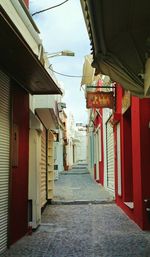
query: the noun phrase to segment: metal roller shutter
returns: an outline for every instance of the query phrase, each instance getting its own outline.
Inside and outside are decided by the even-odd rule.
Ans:
[[[7,247],[7,243],[8,217],[8,203],[9,183],[9,173],[10,165],[9,167],[10,159],[10,94],[9,79],[5,74],[0,71],[0,253],[4,251]]]
[[[106,139],[107,155],[107,185],[108,189],[114,192],[114,142],[113,127],[112,127],[110,122],[108,121],[106,124]]]
[[[41,209],[45,205],[47,201],[46,198],[46,130],[44,127],[43,130],[41,137],[41,181],[40,186],[41,184],[40,188],[41,194],[40,192],[41,204]]]
[[[47,154],[48,152],[47,161],[48,168],[47,173],[47,194],[48,200],[51,200],[53,198],[54,182],[54,137],[52,133],[52,132],[49,131],[48,134],[48,145]]]

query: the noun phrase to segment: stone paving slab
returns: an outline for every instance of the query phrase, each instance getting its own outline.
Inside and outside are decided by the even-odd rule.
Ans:
[[[94,202],[105,202],[103,201],[109,202],[113,201],[114,197],[99,184],[95,182],[89,173],[86,167],[83,168],[85,169],[79,170],[73,169],[70,171],[65,172],[61,174],[60,174],[59,178],[56,182],[55,180],[54,195],[53,201],[56,205],[56,202],[72,202],[81,201]]]
[[[107,200],[104,198],[105,199],[95,200],[55,200],[57,201],[53,200],[52,200],[51,204],[56,205],[78,205],[82,204],[80,205],[87,204],[104,204],[115,203],[115,200]]]
[[[82,174],[83,170],[78,172],[78,175],[61,175],[59,180],[55,184],[55,197],[53,203],[57,203],[57,205],[48,205],[44,211],[42,217],[42,225],[30,236],[26,236],[20,240],[7,251],[0,256],[1,257],[150,257],[150,232],[144,232],[121,211],[116,205],[111,203],[114,198],[104,188],[96,183],[86,171],[86,166],[85,168],[86,174]]]
[[[42,216],[42,225],[30,236],[26,236],[10,248],[11,249],[4,254],[0,256],[5,257],[78,257],[150,257],[150,233],[144,232],[133,222],[114,204],[90,204],[86,205],[56,205],[58,206],[51,205],[47,206]]]

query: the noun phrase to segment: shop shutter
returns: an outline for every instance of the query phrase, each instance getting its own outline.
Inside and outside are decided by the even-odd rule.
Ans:
[[[47,154],[48,152],[47,161],[47,167],[48,165],[47,172],[47,194],[48,200],[51,200],[53,198],[54,182],[54,137],[51,131],[49,131],[48,134],[48,145]]]
[[[40,188],[41,194],[40,192],[41,205],[41,209],[45,205],[47,200],[46,199],[46,189],[47,191],[46,184],[46,130],[44,127],[43,130],[41,137],[41,179]]]
[[[10,155],[10,94],[9,79],[5,74],[0,71],[0,253],[4,251],[7,247],[7,243],[8,217],[8,201],[9,183]]]
[[[112,191],[114,194],[114,142],[113,127],[112,127],[110,122],[108,121],[106,124],[106,144],[107,154],[106,152],[107,160],[107,185],[108,189]]]

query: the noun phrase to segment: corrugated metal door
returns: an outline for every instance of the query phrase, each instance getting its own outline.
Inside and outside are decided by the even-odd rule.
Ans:
[[[41,137],[41,164],[40,162],[41,169],[40,190],[40,195],[41,205],[41,209],[45,205],[47,201],[46,198],[46,130],[44,127],[43,130]]]
[[[7,241],[8,219],[8,203],[9,175],[9,171],[10,165],[9,167],[10,151],[10,94],[9,79],[5,74],[0,71],[0,253],[4,251],[7,247]]]
[[[122,180],[121,175],[121,149],[120,134],[120,123],[118,123],[117,126],[117,162],[118,178],[118,195],[120,195],[121,197],[122,193],[121,180]]]
[[[113,127],[112,127],[110,122],[108,121],[106,124],[106,144],[107,154],[106,152],[107,158],[107,185],[108,189],[112,191],[113,193],[114,191],[114,142]]]
[[[47,154],[48,152],[47,161],[48,168],[47,171],[47,196],[48,200],[51,200],[53,197],[54,181],[54,137],[52,133],[52,132],[49,131],[48,134],[48,147]]]

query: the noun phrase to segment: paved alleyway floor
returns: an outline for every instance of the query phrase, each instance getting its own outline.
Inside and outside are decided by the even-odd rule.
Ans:
[[[62,173],[57,181],[55,181],[54,196],[53,203],[57,204],[62,203],[81,203],[98,202],[96,203],[103,202],[110,202],[113,200],[113,196],[100,185],[95,182],[87,170],[87,166],[85,165],[75,165],[72,170],[66,171]]]
[[[60,195],[60,191],[55,190],[55,200],[52,205],[48,205],[44,211],[42,217],[42,223],[37,230],[30,235],[25,236],[15,244],[5,253],[0,256],[5,257],[150,257],[150,232],[144,232],[121,211],[115,204],[111,202],[112,198],[100,187],[100,191],[103,195],[100,202],[100,197],[98,197],[99,202],[95,202],[95,200],[93,191],[98,192],[98,185],[94,183],[93,188],[91,185],[92,181],[87,173],[83,174],[83,168],[82,171],[76,171],[72,170],[71,172],[75,173],[79,172],[79,176],[77,179],[75,174],[63,175],[59,178],[63,181],[67,180],[68,186],[64,189],[62,196]],[[85,186],[85,175],[87,175],[87,180],[89,184],[89,192],[87,184]],[[88,198],[85,193],[86,189],[88,193]],[[82,186],[83,183],[84,190],[81,190]],[[58,179],[57,184],[61,182]],[[79,196],[80,196],[79,202],[77,201]],[[81,175],[82,179],[78,180]],[[84,200],[83,204],[81,200]]]

